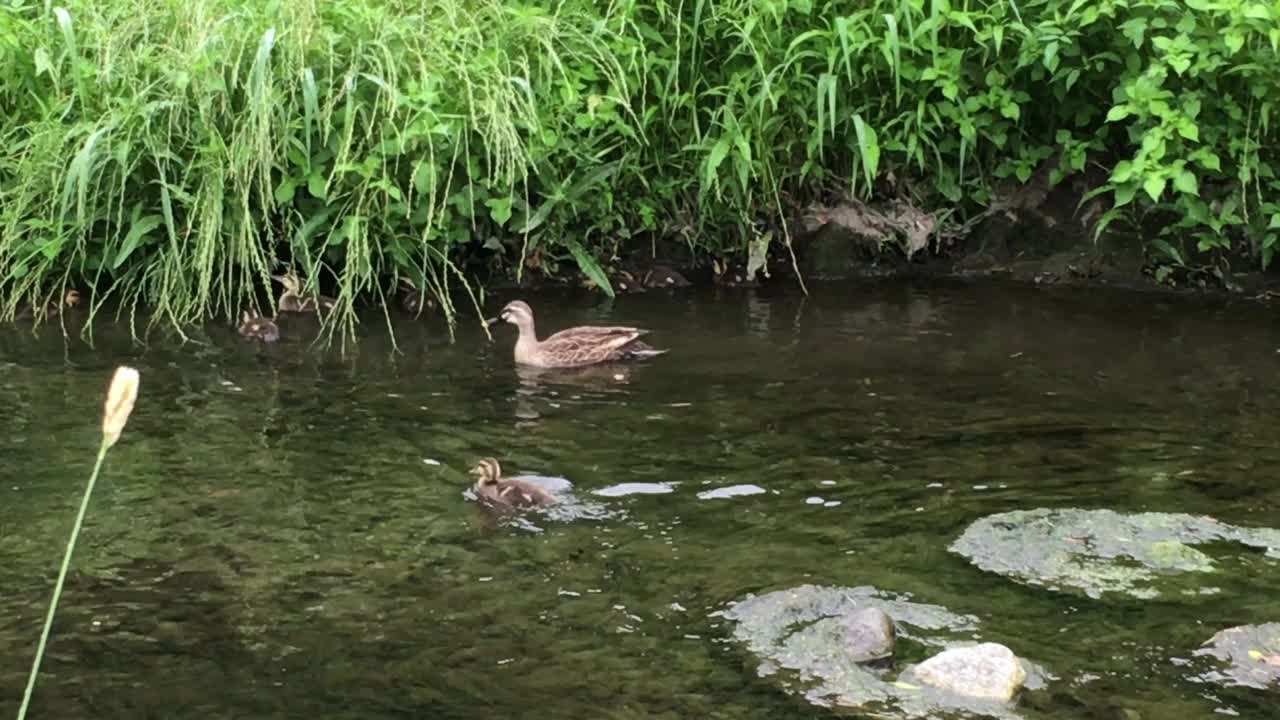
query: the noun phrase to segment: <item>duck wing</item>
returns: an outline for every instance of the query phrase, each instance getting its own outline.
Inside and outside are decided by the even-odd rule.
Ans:
[[[557,501],[552,494],[543,488],[533,484],[517,480],[503,480],[500,484],[497,494],[498,499],[505,504],[517,507],[535,507],[553,504]]]
[[[543,355],[564,366],[583,365],[631,357],[633,350],[652,353],[657,352],[637,340],[650,331],[631,327],[583,326],[564,330],[552,335],[540,343],[540,350]]]

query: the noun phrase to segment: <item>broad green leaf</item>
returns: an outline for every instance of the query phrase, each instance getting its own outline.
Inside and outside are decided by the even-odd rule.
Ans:
[[[1141,48],[1147,27],[1147,20],[1143,18],[1133,18],[1121,24],[1120,27],[1123,33],[1133,44],[1135,48]]]
[[[1132,184],[1125,184],[1115,189],[1115,195],[1114,206],[1118,208],[1128,204],[1133,200],[1136,192],[1136,185]]]
[[[576,240],[567,240],[565,245],[573,256],[581,271],[595,284],[610,297],[614,297],[615,293],[608,278],[594,258],[584,250]]]
[[[703,191],[712,186],[717,174],[719,167],[726,157],[731,147],[731,139],[726,135],[722,135],[712,148],[704,164],[703,177]]]
[[[1043,57],[1043,63],[1046,69],[1053,73],[1057,68],[1059,60],[1058,58],[1059,44],[1057,41],[1052,41],[1046,44]]]
[[[1134,166],[1132,162],[1128,160],[1122,160],[1117,163],[1112,172],[1110,180],[1114,183],[1124,183],[1129,181],[1132,177],[1134,170]]]
[[[1272,20],[1271,11],[1265,4],[1259,3],[1252,3],[1245,9],[1245,17],[1252,19],[1267,20]]]
[[[510,196],[506,197],[489,199],[485,201],[485,205],[489,208],[489,213],[492,220],[500,225],[505,225],[512,215],[512,200]]]
[[[875,131],[871,126],[867,125],[860,114],[855,114],[854,121],[861,162],[865,178],[869,186],[873,182],[878,173],[878,165],[880,154],[880,149]]]
[[[738,151],[738,155],[746,164],[750,165],[752,157],[751,149],[746,137],[737,133],[734,137],[734,144]]]
[[[139,245],[146,236],[163,222],[162,216],[151,214],[141,218],[132,225],[114,259],[111,268],[113,270],[117,269],[123,264]]]
[[[294,197],[297,185],[297,181],[290,177],[285,177],[277,187],[273,194],[276,204],[281,205],[285,205],[291,203]]]
[[[1206,150],[1198,159],[1201,165],[1207,169],[1215,171],[1221,171],[1221,166],[1219,157],[1212,152]]]
[[[1167,256],[1179,265],[1185,265],[1182,254],[1165,240],[1157,238],[1152,241],[1152,245],[1163,252]]]
[[[1106,122],[1115,122],[1123,119],[1127,117],[1131,114],[1131,107],[1127,104],[1114,106],[1108,111],[1106,118]]]
[[[564,193],[564,200],[571,203],[579,201],[592,189],[606,180],[620,169],[620,163],[615,161],[594,167],[586,172],[577,180],[568,186]]]
[[[1143,183],[1143,189],[1153,201],[1158,202],[1165,189],[1168,180],[1162,175],[1158,174],[1154,174],[1147,177]]]
[[[1178,120],[1177,128],[1180,135],[1184,138],[1195,142],[1199,142],[1199,135],[1198,126],[1194,121],[1189,118],[1183,117]]]
[[[424,161],[418,163],[413,176],[413,184],[416,191],[421,195],[429,195],[434,192],[436,185],[436,170],[433,164]]]
[[[56,67],[51,60],[48,51],[43,47],[38,47],[34,53],[34,60],[36,75],[38,77],[43,74],[47,74],[52,77],[56,78],[57,74]]]
[[[1198,181],[1195,175],[1191,171],[1183,169],[1175,177],[1174,186],[1177,191],[1188,194],[1197,195],[1199,192]]]
[[[308,178],[308,192],[317,199],[326,199],[325,178],[318,172],[312,172]]]

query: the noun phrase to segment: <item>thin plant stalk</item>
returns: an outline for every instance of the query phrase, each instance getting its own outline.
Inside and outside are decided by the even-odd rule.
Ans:
[[[84,493],[80,507],[67,544],[59,573],[31,669],[23,699],[17,716],[18,720],[24,720],[28,709],[44,654],[54,618],[74,550],[97,478],[109,447],[108,440],[104,437],[99,450],[94,468]]]
[[[74,550],[98,476],[108,451],[119,439],[136,401],[139,379],[138,373],[134,368],[118,367],[108,390],[102,421],[102,438],[96,461],[87,485],[69,538],[35,655],[17,719],[24,720],[29,706]]]

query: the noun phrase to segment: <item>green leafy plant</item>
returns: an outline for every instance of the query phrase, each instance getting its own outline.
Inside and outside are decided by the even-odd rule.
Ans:
[[[1107,202],[1095,230],[1129,222],[1197,264],[1231,256],[1271,265],[1280,228],[1274,111],[1280,19],[1276,5],[1255,0],[1035,0],[1018,4],[992,0],[746,0],[639,3],[425,0],[313,2],[67,0],[62,6],[19,0],[0,5],[0,111],[0,316],[73,284],[89,288],[95,310],[111,299],[178,326],[219,313],[228,319],[272,291],[269,274],[287,265],[335,292],[337,324],[351,327],[360,298],[383,299],[397,276],[420,278],[452,321],[456,310],[450,296],[489,279],[483,273],[585,278],[604,292],[620,248],[653,248],[663,236],[680,240],[697,260],[761,261],[757,223],[770,224],[766,255],[790,255],[789,220],[832,198],[891,198],[960,218],[977,216],[1047,166],[1053,183],[1097,167],[1108,177],[1088,198]]]

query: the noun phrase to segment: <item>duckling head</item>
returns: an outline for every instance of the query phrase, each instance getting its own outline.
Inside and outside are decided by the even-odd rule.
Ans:
[[[292,270],[283,274],[271,276],[276,280],[281,283],[285,290],[288,292],[296,294],[301,290],[301,283],[296,274]]]
[[[242,312],[241,324],[239,328],[240,335],[247,338],[255,339],[270,343],[279,339],[279,330],[273,321],[252,311],[247,310]]]
[[[78,306],[81,300],[81,296],[78,290],[74,288],[66,289],[63,300],[63,305],[66,307],[73,307]]]
[[[476,486],[479,488],[497,486],[501,476],[500,466],[496,458],[488,457],[479,461],[479,463],[469,471],[470,475],[476,478]]]

